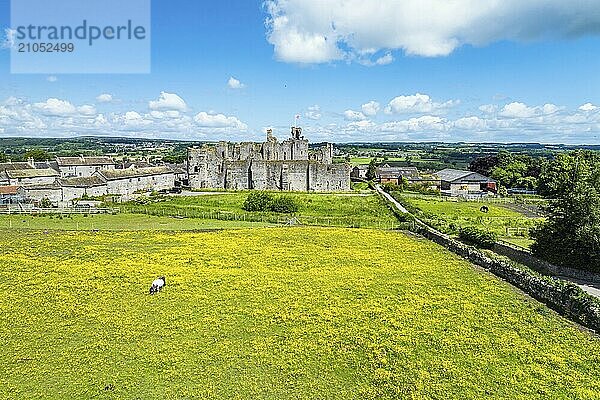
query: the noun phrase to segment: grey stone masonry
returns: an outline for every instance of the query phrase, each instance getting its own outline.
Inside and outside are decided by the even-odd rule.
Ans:
[[[301,128],[293,127],[291,133],[291,137],[280,143],[272,134],[272,130],[267,130],[267,142],[259,143],[246,142],[240,143],[221,142],[211,145],[188,149],[187,167],[190,185],[192,189],[210,188],[239,190],[248,189],[292,191],[350,191],[350,165],[343,163],[333,165],[333,145],[329,143],[315,150],[309,150],[309,142],[303,137]]]

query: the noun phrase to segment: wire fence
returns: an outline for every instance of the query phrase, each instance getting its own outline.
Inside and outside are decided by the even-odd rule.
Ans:
[[[524,196],[506,197],[493,197],[489,196],[477,197],[457,197],[438,195],[430,195],[418,193],[402,192],[401,195],[403,197],[444,202],[474,202],[483,203],[506,204],[528,204],[535,205],[544,204],[553,200],[549,199],[537,197]]]
[[[6,208],[0,208],[0,214],[9,215],[65,215],[76,214],[80,215],[101,214],[113,214],[118,212],[118,209],[108,208],[80,207],[70,208],[48,208],[26,207],[10,206]]]
[[[285,225],[305,225],[331,227],[362,228],[391,230],[404,229],[404,223],[399,222],[394,218],[379,218],[375,216],[371,218],[359,217],[334,217],[302,215],[281,215],[260,213],[221,211],[220,210],[210,211],[199,210],[192,208],[159,208],[132,206],[121,206],[119,212],[124,213],[140,214],[178,218],[193,218],[207,220],[234,221],[245,222],[255,222],[264,224]]]

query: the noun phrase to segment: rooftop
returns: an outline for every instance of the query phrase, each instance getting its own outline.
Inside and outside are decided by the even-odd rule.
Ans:
[[[435,174],[442,180],[448,182],[452,182],[463,179],[470,181],[492,181],[491,179],[480,174],[475,172],[452,169],[445,169],[440,171]]]
[[[4,171],[13,170],[20,170],[31,169],[35,168],[29,163],[27,162],[9,162],[5,163],[0,163],[0,172]]]
[[[60,186],[67,187],[77,187],[84,188],[97,186],[101,186],[106,184],[105,180],[100,176],[94,176],[88,177],[79,177],[59,179]]]
[[[15,195],[17,194],[18,186],[0,186],[0,195]]]
[[[131,178],[138,177],[158,175],[171,174],[175,173],[170,167],[164,166],[157,167],[141,168],[119,169],[102,171],[98,171],[97,174],[99,174],[108,180],[115,180]]]
[[[27,178],[46,177],[56,177],[60,175],[56,170],[49,168],[45,169],[33,169],[11,170],[7,170],[6,175],[11,179]]]
[[[109,165],[113,165],[116,163],[110,158],[105,156],[91,157],[85,157],[82,156],[78,157],[57,157],[56,159],[59,166],[86,166]]]

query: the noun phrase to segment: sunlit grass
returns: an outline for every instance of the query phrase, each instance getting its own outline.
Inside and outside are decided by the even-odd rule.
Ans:
[[[122,232],[28,232],[0,231],[0,357],[0,398],[230,398],[451,399],[482,398],[509,399],[552,398],[585,399],[600,398],[600,341],[507,285],[429,241],[396,232],[314,228],[276,228],[202,233]],[[147,295],[150,282],[159,275],[167,275],[167,287],[158,296]]]

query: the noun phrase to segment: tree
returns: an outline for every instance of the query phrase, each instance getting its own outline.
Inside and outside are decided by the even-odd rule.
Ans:
[[[367,180],[374,180],[376,177],[377,170],[376,159],[372,159],[370,163],[369,164],[368,169],[366,175]]]
[[[25,153],[24,156],[25,160],[32,158],[36,161],[45,161],[51,159],[51,155],[46,151],[41,149],[33,149],[35,150],[30,150]]]
[[[544,158],[532,157],[528,155],[516,155],[504,150],[502,150],[496,155],[477,158],[470,163],[469,170],[494,178],[501,186],[508,187],[525,187],[531,189],[537,188],[537,184],[541,169],[545,162]]]
[[[600,160],[597,155],[586,152],[577,152],[559,156],[545,167],[540,177],[540,186],[546,194],[555,198],[546,209],[547,221],[531,232],[531,236],[535,239],[532,249],[535,255],[555,264],[596,272],[600,272]]]

